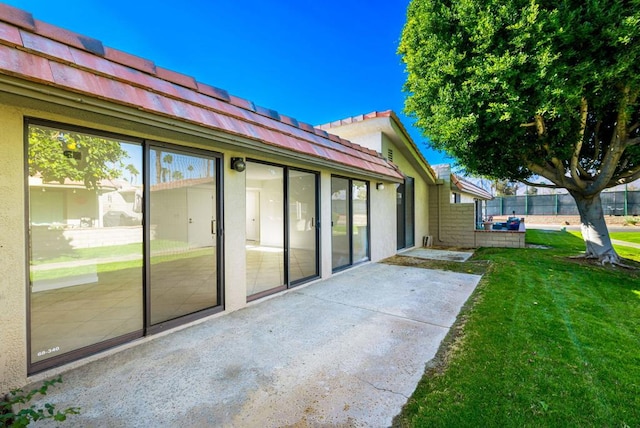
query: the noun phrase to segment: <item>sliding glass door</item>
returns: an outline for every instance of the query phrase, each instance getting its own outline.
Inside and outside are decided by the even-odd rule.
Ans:
[[[397,214],[397,249],[409,248],[415,246],[415,229],[414,198],[415,200],[414,179],[411,177],[406,177],[404,183],[399,185],[396,192]]]
[[[288,215],[289,269],[289,281],[293,284],[318,276],[318,240],[317,217],[317,174],[298,170],[288,170],[288,205],[289,209]]]
[[[347,266],[351,264],[351,255],[350,251],[351,247],[351,207],[349,201],[350,196],[349,185],[349,179],[337,177],[331,177],[332,209],[331,227],[332,235],[332,268],[335,270]]]
[[[142,185],[138,177],[142,169],[142,142],[96,135],[73,128],[61,128],[54,124],[35,122],[28,124],[29,282],[29,367],[31,372],[47,368],[141,335],[143,330],[143,272]]]
[[[318,256],[317,198],[318,174],[258,161],[248,161],[246,171],[246,227],[247,299],[252,300],[291,287],[319,275]]]
[[[273,292],[285,288],[285,274],[284,257],[285,253],[284,222],[285,215],[284,204],[284,167],[254,162],[247,162],[246,174],[247,216],[250,220],[247,231],[246,255],[247,265],[247,296],[260,296],[268,292]]]
[[[214,153],[160,144],[38,120],[27,120],[27,137],[29,272],[28,372],[33,373],[68,362],[161,329],[220,310],[222,306],[220,267],[221,263],[220,156]]]
[[[150,324],[153,325],[217,306],[221,304],[218,269],[218,220],[217,216],[218,190],[218,159],[205,153],[185,151],[181,149],[151,146],[150,163],[149,216],[150,222],[149,239],[150,257],[149,276]]]
[[[367,182],[340,177],[333,176],[331,180],[332,186],[331,190],[332,196],[332,217],[331,221],[332,235],[332,267],[335,271],[363,261],[369,260],[369,186]]]

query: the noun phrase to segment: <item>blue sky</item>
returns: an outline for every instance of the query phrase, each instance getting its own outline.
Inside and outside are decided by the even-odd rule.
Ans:
[[[30,12],[37,19],[102,41],[106,45],[148,59],[165,68],[193,76],[196,80],[224,89],[233,94],[250,100],[257,104],[314,125],[374,111],[394,110],[398,114],[417,145],[431,164],[446,162],[445,156],[428,148],[424,137],[412,125],[412,120],[403,115],[404,95],[402,88],[405,79],[404,68],[396,52],[409,0],[296,0],[187,0],[171,2],[162,1],[88,0],[3,0],[8,4]]]

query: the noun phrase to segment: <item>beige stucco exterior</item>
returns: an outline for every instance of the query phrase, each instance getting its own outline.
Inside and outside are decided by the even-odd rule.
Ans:
[[[0,392],[6,391],[11,387],[21,386],[26,378],[26,349],[27,345],[26,334],[26,258],[24,198],[24,150],[21,143],[23,136],[22,115],[19,109],[0,104],[0,147],[3,153],[0,157],[0,200],[4,201],[0,206],[0,273],[0,308],[0,380]]]
[[[332,173],[369,182],[370,224],[370,260],[376,261],[395,254],[395,195],[394,182],[337,166],[331,167],[328,162],[280,151],[235,137],[126,108],[113,106],[99,100],[74,101],[65,92],[30,84],[32,89],[20,89],[18,94],[9,94],[14,90],[0,81],[0,145],[4,153],[0,158],[0,198],[7,203],[0,205],[0,224],[3,232],[0,236],[0,268],[3,273],[0,285],[0,372],[0,393],[55,374],[143,341],[152,340],[158,336],[148,336],[90,357],[28,377],[27,371],[28,327],[27,294],[28,290],[27,219],[25,199],[26,191],[24,125],[28,117],[58,122],[62,125],[72,125],[134,137],[215,151],[223,155],[225,253],[224,264],[224,314],[247,306],[245,242],[246,200],[245,196],[246,174],[230,169],[230,158],[236,156],[247,157],[317,172],[320,176],[320,225],[331,225],[331,179]],[[320,227],[320,279],[332,276],[331,257],[331,227]],[[421,220],[417,235],[426,233],[427,222]],[[426,193],[426,184],[416,184],[416,192]],[[376,190],[376,182],[384,182],[385,190]],[[407,162],[406,167],[410,175],[415,173]],[[420,218],[427,208],[420,205]]]
[[[415,193],[414,220],[414,244],[421,247],[424,237],[429,236],[433,233],[429,213],[429,196],[435,189],[436,181],[433,172],[395,116],[391,114],[387,116],[374,117],[361,120],[352,120],[342,121],[320,126],[324,129],[358,144],[376,150],[396,165],[404,176],[414,178]],[[396,245],[396,227],[397,223],[395,203],[380,208],[388,210],[380,218],[393,223],[393,228],[384,228],[390,232],[385,238],[390,248]],[[383,191],[372,190],[373,193],[380,193],[395,198],[395,193],[396,186],[390,189],[387,185]],[[389,250],[384,253],[389,255]]]

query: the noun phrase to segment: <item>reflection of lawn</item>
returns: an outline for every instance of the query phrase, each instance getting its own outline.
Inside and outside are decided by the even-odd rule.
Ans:
[[[43,270],[31,272],[31,281],[37,281],[46,280],[91,274],[117,271],[132,268],[142,268],[142,258],[134,260],[118,261],[112,261],[101,263],[97,260],[98,263],[94,264]],[[152,257],[151,262],[152,265],[183,259],[194,258],[209,255],[213,255],[215,251],[213,247],[195,249],[173,254],[168,254]],[[136,254],[134,253],[123,253],[122,255]],[[60,261],[76,260],[78,259],[68,259]],[[107,255],[113,257],[113,252]]]
[[[129,256],[138,254],[142,256],[142,243],[132,243],[132,244],[105,246],[86,248],[81,248],[75,249],[70,252],[52,258],[32,260],[32,264],[37,265],[72,261],[76,261],[84,259],[97,259],[109,257]],[[181,241],[161,240],[151,240],[151,251],[155,251],[181,249],[185,248],[185,243]]]

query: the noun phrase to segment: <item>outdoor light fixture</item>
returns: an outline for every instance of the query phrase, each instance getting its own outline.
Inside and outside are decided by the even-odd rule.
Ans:
[[[376,184],[376,189],[379,190],[384,190],[384,183],[379,182],[377,183]]]
[[[231,160],[231,168],[236,171],[239,172],[243,172],[246,168],[246,164],[243,158],[239,157],[232,157]]]

